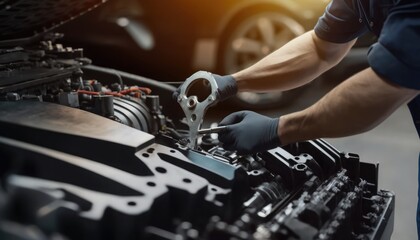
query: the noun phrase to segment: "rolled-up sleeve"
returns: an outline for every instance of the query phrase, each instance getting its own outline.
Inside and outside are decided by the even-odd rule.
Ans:
[[[368,61],[373,70],[379,75],[386,79],[404,87],[420,90],[420,3],[413,3],[400,6],[396,6],[390,13],[384,24],[382,31],[379,37],[378,42],[371,47],[368,53]]]
[[[315,32],[318,37],[326,41],[337,43],[342,43],[350,41],[364,34],[367,30],[366,26],[360,21],[360,18],[351,0],[333,0],[327,7],[323,15],[319,19],[314,29]]]

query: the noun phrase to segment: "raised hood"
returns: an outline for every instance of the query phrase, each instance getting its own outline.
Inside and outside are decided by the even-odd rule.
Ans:
[[[107,0],[0,0],[0,45],[13,45],[17,43],[22,44],[40,36],[44,33],[86,12]]]

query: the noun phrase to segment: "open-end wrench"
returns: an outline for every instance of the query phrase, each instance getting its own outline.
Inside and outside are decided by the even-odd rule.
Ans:
[[[208,108],[215,105],[219,100],[218,90],[218,86],[214,78],[211,73],[203,71],[199,71],[194,74],[186,80],[184,84],[181,86],[180,93],[177,100],[184,112],[186,117],[187,123],[189,127],[189,140],[188,147],[195,149],[197,148],[197,139],[202,122],[205,114]],[[199,102],[197,96],[193,95],[187,96],[189,88],[198,81],[201,81],[206,79],[211,89],[210,95],[206,97],[203,101]]]

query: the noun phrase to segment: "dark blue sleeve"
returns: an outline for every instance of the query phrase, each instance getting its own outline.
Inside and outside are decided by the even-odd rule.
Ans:
[[[358,11],[356,11],[352,0],[333,0],[327,7],[323,15],[319,19],[314,29],[317,36],[322,39],[331,42],[338,43],[342,43],[350,41],[364,34],[367,30],[366,26],[359,20],[361,19],[359,16]]]
[[[420,90],[420,1],[406,1],[412,3],[407,4],[400,4],[393,8],[384,24],[382,31],[379,37],[378,42],[371,47],[368,54],[368,60],[371,67],[377,74],[388,80],[405,87]],[[403,3],[404,1],[399,2]]]

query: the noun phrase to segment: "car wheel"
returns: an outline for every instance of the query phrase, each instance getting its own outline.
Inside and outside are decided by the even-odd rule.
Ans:
[[[304,33],[305,29],[301,24],[292,18],[279,12],[267,11],[255,13],[235,20],[226,30],[221,44],[221,48],[219,52],[219,65],[222,71],[226,74],[231,74],[241,70],[250,66],[280,47],[292,39]],[[281,105],[290,101],[296,91],[279,92],[261,93],[244,92],[238,93],[235,103],[242,107],[259,108],[268,108]]]

